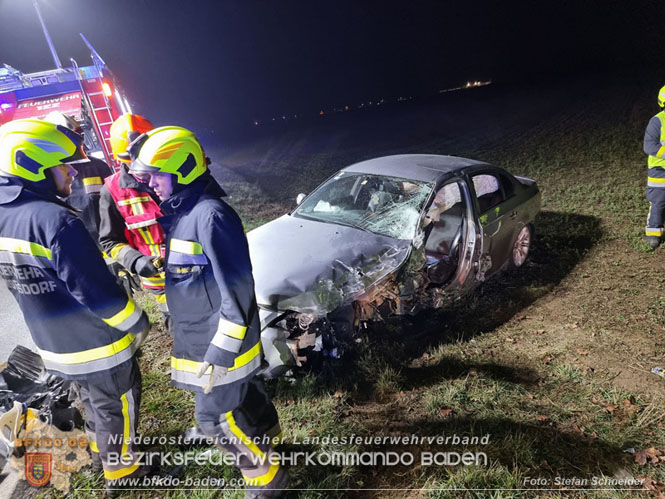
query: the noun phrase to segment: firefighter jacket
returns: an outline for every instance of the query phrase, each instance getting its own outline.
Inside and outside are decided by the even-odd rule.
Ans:
[[[649,155],[648,160],[648,165],[650,169],[656,167],[665,168],[665,111],[661,111],[651,118],[646,128],[643,145],[644,152]],[[661,179],[661,182],[654,181],[659,185],[651,185],[653,179],[649,178],[649,187],[665,187],[665,179]]]
[[[102,188],[104,179],[113,173],[110,167],[103,161],[95,157],[89,156],[90,162],[75,165],[78,173],[72,184],[72,194],[66,198],[67,203],[78,210],[78,214],[94,241],[97,243],[99,238],[99,225],[100,221],[99,210],[99,206],[100,192]]]
[[[135,351],[135,335],[148,326],[148,317],[116,284],[115,280],[108,270],[96,245],[71,207],[51,194],[33,189],[28,183],[13,177],[0,177],[0,274],[19,304],[30,332],[47,369],[62,377],[70,379],[87,379],[108,374],[123,366],[129,366]]]
[[[210,371],[198,379],[197,374],[203,361],[229,368],[228,373],[213,390],[218,392],[218,396],[232,398],[257,371],[261,364],[260,324],[254,291],[254,285],[248,247],[241,220],[234,210],[219,198],[225,193],[210,175],[206,174],[178,193],[160,204],[165,216],[159,220],[167,233],[166,269],[166,291],[167,303],[173,319],[174,344],[171,362],[172,381],[175,386],[200,392],[209,379]]]
[[[100,208],[101,223],[100,228],[100,243],[106,254],[134,273],[133,266],[142,255],[164,257],[165,239],[164,232],[157,220],[162,214],[153,192],[147,185],[136,180],[123,166],[118,172],[107,178],[101,191]],[[164,290],[164,272],[151,277],[140,277],[142,287],[153,290]]]

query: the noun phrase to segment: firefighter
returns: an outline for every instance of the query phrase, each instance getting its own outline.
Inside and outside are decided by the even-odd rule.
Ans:
[[[86,426],[94,461],[101,461],[107,483],[112,486],[118,478],[144,475],[147,470],[139,465],[135,447],[131,440],[136,429],[142,380],[134,354],[148,335],[149,325],[147,316],[115,282],[105,265],[100,252],[81,221],[70,206],[59,197],[69,197],[76,170],[72,165],[86,161],[82,137],[66,127],[39,120],[21,119],[0,126],[0,274],[20,306],[34,342],[49,373],[79,382],[86,415]],[[125,459],[114,459],[123,454]]]
[[[655,250],[661,243],[664,229],[665,213],[665,109],[665,85],[659,90],[658,103],[661,111],[651,118],[646,128],[643,146],[644,151],[648,156],[648,173],[647,196],[650,206],[646,229],[646,241]]]
[[[232,454],[248,486],[247,497],[273,497],[280,494],[289,480],[286,471],[278,464],[269,462],[275,453],[270,444],[280,431],[277,413],[261,381],[255,376],[261,365],[260,326],[248,246],[241,221],[235,211],[220,198],[226,194],[208,171],[208,161],[195,135],[189,130],[174,126],[156,128],[137,139],[131,150],[135,158],[130,168],[131,173],[149,175],[151,186],[162,201],[160,207],[165,215],[160,220],[167,233],[166,272],[166,297],[172,315],[174,342],[171,363],[172,384],[196,392],[195,414],[199,427],[225,451]]]
[[[110,167],[102,160],[88,155],[89,162],[80,166],[72,184],[72,194],[65,199],[67,203],[78,210],[78,215],[97,244],[99,237],[99,199],[104,179],[113,173]],[[74,117],[54,110],[46,116],[44,120],[70,129],[83,136],[83,129]]]
[[[164,273],[159,270],[165,249],[165,239],[164,232],[157,220],[162,214],[159,208],[159,200],[147,183],[128,172],[130,159],[127,148],[132,139],[154,128],[151,122],[139,115],[126,114],[115,120],[110,129],[111,145],[115,159],[122,165],[119,171],[107,178],[101,191],[100,208],[100,243],[105,253],[132,273],[138,275],[142,287],[152,293],[155,298],[169,330],[170,321],[164,291]]]

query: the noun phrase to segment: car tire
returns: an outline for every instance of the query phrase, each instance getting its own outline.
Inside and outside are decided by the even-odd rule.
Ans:
[[[519,232],[512,246],[510,258],[510,267],[514,269],[522,267],[528,258],[532,242],[533,230],[530,225],[525,225]]]

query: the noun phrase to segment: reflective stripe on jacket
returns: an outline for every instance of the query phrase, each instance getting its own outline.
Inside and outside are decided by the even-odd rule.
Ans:
[[[0,275],[19,304],[30,332],[47,369],[64,378],[83,379],[107,374],[131,359],[135,350],[134,336],[149,325],[147,317],[116,283],[106,266],[100,252],[81,221],[67,205],[56,198],[26,189],[19,179],[0,177]]]
[[[167,231],[166,272],[166,297],[173,322],[174,344],[171,363],[173,384],[182,388],[199,391],[209,380],[210,370],[201,377],[196,377],[203,361],[229,368],[228,374],[219,381],[215,388],[222,389],[216,396],[223,397],[232,390],[237,390],[260,369],[261,363],[260,325],[254,292],[254,286],[247,242],[240,219],[233,209],[219,198],[224,193],[211,177],[205,176],[160,205],[167,215],[159,220]]]
[[[649,168],[660,167],[665,167],[665,111],[661,111],[651,118],[645,132],[644,143],[644,152],[649,155],[648,160],[648,164]],[[657,184],[652,186],[659,187]],[[651,178],[648,180],[651,182]]]
[[[110,248],[103,248],[109,252],[111,257],[131,270],[127,261],[135,261],[136,257],[125,258],[132,249],[139,251],[143,255],[165,257],[165,237],[163,228],[156,220],[163,215],[158,204],[154,201],[149,193],[130,187],[122,186],[122,177],[131,175],[123,170],[106,179],[104,184],[115,204],[115,207],[124,221],[124,238],[127,243],[119,242]],[[164,273],[151,277],[140,277],[143,287],[154,290],[164,289]]]

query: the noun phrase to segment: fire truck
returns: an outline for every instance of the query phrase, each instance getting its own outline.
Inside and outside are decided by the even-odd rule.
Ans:
[[[9,121],[24,118],[42,119],[52,111],[57,111],[73,116],[82,126],[88,153],[106,161],[115,171],[119,166],[113,159],[110,144],[109,132],[111,124],[122,114],[131,113],[131,109],[116,80],[104,61],[87,39],[81,34],[83,41],[91,52],[92,66],[79,66],[74,59],[70,59],[71,67],[62,67],[40,13],[38,4],[35,0],[35,8],[56,66],[55,69],[31,73],[24,73],[6,64],[0,65],[0,125]]]

